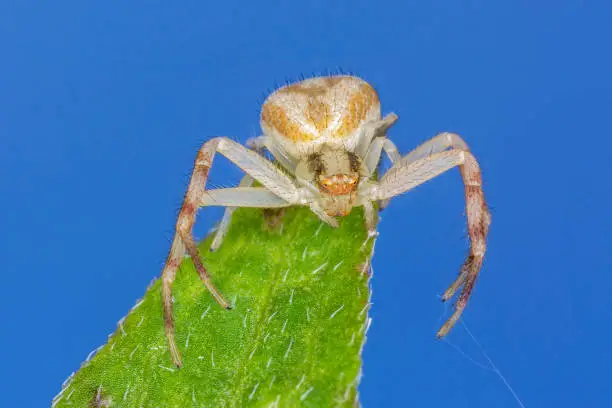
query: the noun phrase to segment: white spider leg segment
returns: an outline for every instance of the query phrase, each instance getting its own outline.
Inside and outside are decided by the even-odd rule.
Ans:
[[[226,137],[217,137],[205,143],[201,150],[196,161],[196,165],[210,166],[216,152],[220,153],[276,195],[293,204],[297,204],[299,200],[299,196],[298,189],[291,178],[271,162],[261,155]]]
[[[374,173],[378,166],[383,150],[387,155],[393,166],[402,158],[395,144],[387,137],[378,137],[372,141],[369,149],[364,158],[364,163],[370,174]]]
[[[374,138],[385,136],[387,131],[398,119],[398,115],[392,113],[379,120],[368,123],[365,126],[355,149],[355,153],[360,157],[365,157],[367,152],[370,148],[371,143],[376,139]]]
[[[368,234],[368,238],[372,237],[377,235],[376,227],[377,221],[377,214],[374,207],[373,203],[370,201],[363,201],[364,212],[365,224]]]
[[[381,177],[379,185],[372,188],[370,199],[379,200],[390,198],[403,193],[437,176],[458,165],[462,165],[465,160],[465,156],[471,153],[461,150],[452,150],[441,152],[413,162],[407,162],[404,158],[398,162]]]
[[[280,208],[293,205],[279,197],[265,188],[261,187],[237,187],[235,188],[228,188],[222,189],[206,190],[199,206],[221,206],[234,208],[239,207],[262,208]]]
[[[292,174],[295,172],[296,163],[294,159],[290,157],[277,145],[271,142],[270,138],[264,135],[248,139],[246,143],[247,147],[259,153],[263,158],[264,149],[268,150],[276,160]],[[225,211],[221,221],[219,224],[212,243],[209,249],[211,251],[216,251],[222,243],[228,231],[232,215],[236,208],[228,207]],[[239,187],[248,187],[252,186],[254,179],[248,175],[245,175],[239,184]]]
[[[228,231],[231,220],[232,215],[235,209],[234,207],[227,207],[225,211],[221,221],[218,227],[213,240],[209,249],[211,251],[215,251],[219,248],[223,241]],[[245,175],[239,183],[239,187],[249,187],[253,185],[254,179],[248,175]],[[261,151],[257,147],[253,147],[249,146],[255,150],[261,153]],[[207,199],[204,195],[203,200]],[[202,206],[206,205],[203,201]],[[207,191],[210,193],[210,190]]]
[[[332,227],[335,228],[339,227],[339,223],[337,219],[333,217],[328,215],[318,203],[314,202],[313,202],[309,204],[308,204],[312,212],[319,217],[322,221],[326,223]]]
[[[216,251],[220,246],[228,231],[232,215],[235,209],[232,207],[227,207],[221,221],[218,227],[213,240],[209,249],[211,251]],[[263,156],[264,154],[266,136],[258,136],[258,137],[247,139],[246,146]],[[249,187],[253,185],[254,179],[247,174],[241,180],[238,187]]]
[[[383,149],[394,166],[400,159],[401,161],[401,156],[397,148],[393,142],[389,139],[385,137],[383,145]],[[390,199],[381,200],[379,204],[379,210],[383,210],[389,205]]]
[[[447,290],[442,297],[443,301],[449,300],[459,288],[463,287],[455,306],[455,311],[448,320],[437,333],[438,338],[444,337],[456,323],[465,308],[482,265],[486,249],[486,239],[490,222],[490,215],[484,197],[482,186],[482,178],[479,166],[475,158],[469,151],[457,149],[443,151],[409,162],[410,155],[405,157],[382,177],[379,187],[374,189],[374,196],[378,199],[385,199],[404,192],[446,171],[455,166],[459,165],[465,188],[466,210],[469,236],[471,244],[470,252],[460,271],[459,276]]]
[[[196,212],[204,195],[205,188],[209,173],[215,153],[219,152],[233,162],[275,194],[289,202],[294,202],[299,196],[297,189],[289,177],[276,168],[273,164],[257,153],[242,146],[224,137],[219,137],[206,142],[199,151],[184,201],[177,220],[176,232],[171,249],[162,273],[162,290],[165,330],[172,359],[177,368],[182,365],[180,354],[174,339],[174,324],[173,319],[171,286],[176,275],[177,270],[186,252],[189,254],[204,284],[218,303],[225,308],[230,308],[230,304],[224,298],[211,281],[210,277],[203,264],[192,233]]]
[[[461,137],[455,133],[443,132],[423,143],[403,158],[406,163],[414,162],[419,159],[444,151],[449,148],[464,150],[468,150],[468,147]],[[396,147],[390,139],[386,138],[382,143],[382,147],[393,164],[397,163],[401,157]],[[382,210],[389,204],[390,199],[380,201],[379,209]],[[379,148],[373,144],[373,148]],[[374,158],[366,158],[371,161]]]
[[[371,143],[369,149],[364,157],[363,162],[367,170],[369,176],[373,174],[376,170],[380,161],[383,149],[384,142],[384,138],[380,137],[381,138],[375,138]]]
[[[384,141],[383,148],[393,165],[399,161],[400,159],[401,161],[401,156],[396,146],[389,138],[385,137],[384,136]]]
[[[259,136],[259,137],[248,140],[246,145],[250,148],[258,150],[262,154],[264,148],[268,150],[275,159],[286,169],[292,174],[294,173],[297,165],[296,160],[285,151],[280,145],[276,143],[270,138],[266,136]]]
[[[228,231],[233,211],[238,207],[273,208],[280,208],[292,205],[285,201],[268,190],[260,187],[239,187],[234,188],[211,190],[206,190],[203,199],[200,204],[202,206],[225,206],[227,208],[221,221],[209,250],[214,251],[219,248]]]
[[[426,141],[410,152],[403,158],[407,162],[412,162],[417,160],[445,150],[451,148],[461,150],[469,150],[468,146],[460,136],[454,133],[443,132]]]
[[[386,137],[379,137],[373,140],[367,153],[364,160],[365,165],[370,175],[377,169],[381,158],[382,152],[384,150],[392,164],[394,165],[401,160],[401,156],[397,148],[393,142]],[[380,212],[390,203],[390,199],[380,200],[379,207]]]

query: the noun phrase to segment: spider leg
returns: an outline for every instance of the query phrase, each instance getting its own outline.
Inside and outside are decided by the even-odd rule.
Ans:
[[[443,132],[438,134],[434,137],[426,141],[407,154],[404,158],[407,162],[412,162],[430,155],[444,151],[449,148],[464,150],[469,150],[467,145],[460,136],[454,133]]]
[[[468,150],[467,145],[460,136],[454,133],[443,132],[428,140],[423,143],[403,158],[407,162],[412,162],[427,156],[444,151],[449,148]],[[392,163],[393,164],[397,163],[401,158],[397,149],[393,142],[386,137],[382,143],[382,148],[388,156]],[[382,210],[389,204],[390,200],[388,199],[380,202],[379,210]]]
[[[171,247],[170,252],[166,260],[162,274],[162,295],[164,323],[165,333],[167,338],[169,350],[173,363],[179,367],[182,365],[181,359],[175,339],[175,326],[173,316],[173,300],[171,290],[171,285],[175,278],[177,270],[185,254],[185,247],[179,236],[175,235]]]
[[[222,206],[227,207],[218,228],[209,251],[216,251],[220,246],[228,231],[233,211],[238,207],[275,208],[288,207],[290,204],[264,188],[254,187],[239,187],[213,190],[207,190],[200,204],[202,206]],[[243,181],[249,177],[251,182],[247,184],[252,184],[252,178],[246,175]],[[246,183],[240,182],[241,185]]]
[[[460,316],[468,301],[483,263],[486,247],[486,238],[491,220],[490,213],[484,198],[482,187],[482,178],[479,166],[475,158],[470,154],[460,168],[465,187],[466,209],[468,224],[468,230],[471,246],[469,254],[461,268],[459,276],[444,293],[442,299],[446,301],[453,297],[458,288],[464,285],[456,303],[456,309],[451,317],[438,332],[437,336],[441,338],[448,334]]]
[[[461,293],[455,304],[455,309],[452,315],[444,324],[437,333],[437,337],[441,338],[447,335],[457,322],[466,306],[470,296],[483,261],[483,256],[477,257],[470,253],[462,266],[458,277],[449,287],[442,296],[443,301],[449,300],[460,287],[463,286]]]
[[[263,148],[267,149],[280,164],[291,173],[294,174],[297,164],[296,160],[288,154],[282,146],[276,143],[269,137],[265,135],[250,139],[246,142],[246,146],[263,154]]]
[[[466,155],[471,155],[469,152],[456,149],[448,151],[440,152],[412,162],[408,162],[405,157],[399,161],[381,177],[378,186],[373,186],[369,194],[371,199],[381,200],[393,197],[412,189],[421,184],[443,173],[456,166],[463,165]]]
[[[266,148],[281,165],[292,173],[295,171],[296,165],[295,160],[288,155],[281,147],[271,142],[267,136],[260,136],[247,140],[246,146],[263,156]],[[209,249],[211,251],[216,251],[221,245],[228,231],[232,215],[235,210],[234,207],[227,207],[221,220],[218,226],[212,243]],[[239,184],[239,187],[249,187],[253,185],[254,180],[250,175],[245,175]]]
[[[377,213],[372,202],[370,201],[363,201],[364,212],[365,224],[368,235],[368,239],[369,239],[378,235],[376,228],[377,217]]]
[[[378,137],[384,136],[389,128],[398,120],[398,116],[394,113],[390,113],[380,120],[371,122],[367,124],[355,148],[354,153],[363,158],[369,149],[372,142],[374,140]]]
[[[211,251],[216,251],[222,243],[228,231],[232,215],[236,208],[228,206],[225,211],[221,221],[218,226],[212,243],[209,249]],[[257,152],[263,156],[266,136],[259,136],[257,137],[248,139],[246,143],[247,147]],[[248,175],[245,175],[241,180],[238,187],[249,187],[253,185],[254,179]]]
[[[417,151],[418,154],[410,154],[404,157],[381,178],[379,186],[373,188],[370,199],[385,199],[403,193],[448,170],[455,166],[459,166],[465,189],[466,208],[468,231],[470,242],[470,252],[460,271],[459,276],[444,293],[442,300],[446,301],[453,297],[457,290],[462,287],[461,292],[455,306],[455,310],[453,314],[437,333],[438,338],[444,337],[450,331],[461,315],[466,306],[481,268],[486,250],[486,239],[490,222],[490,215],[484,197],[482,186],[482,178],[479,166],[475,158],[469,151],[461,149],[442,150],[432,154],[425,154],[425,150]]]
[[[383,151],[386,153],[393,165],[401,159],[401,157],[394,143],[388,137],[378,137],[372,141],[369,149],[364,158],[364,163],[369,172],[370,176],[377,168]]]
[[[334,228],[338,228],[339,227],[339,223],[337,219],[333,217],[328,215],[318,203],[314,202],[313,202],[308,205],[313,213],[318,216],[321,220],[329,225]]]
[[[217,302],[226,309],[231,307],[211,281],[210,277],[201,260],[192,232],[195,221],[196,212],[205,194],[205,187],[214,156],[218,152],[240,167],[248,174],[258,181],[276,196],[289,203],[296,203],[299,197],[298,191],[292,180],[261,155],[225,137],[217,137],[206,142],[199,151],[184,201],[179,214],[176,226],[176,233],[166,263],[162,272],[162,293],[165,330],[168,341],[170,354],[175,365],[179,367],[182,365],[180,354],[175,342],[171,286],[175,278],[177,270],[186,252],[189,254],[204,284]]]
[[[399,161],[401,157],[397,148],[391,140],[385,136],[379,137],[373,140],[367,153],[364,160],[365,165],[371,175],[378,167],[383,150],[384,151],[393,165]],[[379,210],[383,210],[389,203],[390,199],[381,200],[379,204]]]
[[[209,249],[211,251],[215,251],[219,248],[227,234],[231,220],[232,215],[236,208],[237,207],[232,206],[228,206],[225,210],[222,218],[218,226],[212,243]],[[254,179],[248,175],[245,175],[239,183],[239,187],[249,187],[253,185]]]

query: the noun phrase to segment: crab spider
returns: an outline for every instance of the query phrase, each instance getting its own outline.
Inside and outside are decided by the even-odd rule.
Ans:
[[[468,230],[471,246],[469,254],[462,266],[458,277],[443,294],[442,299],[447,302],[461,288],[454,313],[438,332],[438,337],[444,337],[455,324],[464,310],[483,262],[490,217],[484,198],[479,165],[463,140],[455,133],[442,133],[424,143],[402,158],[392,141],[386,137],[386,131],[398,119],[394,113],[382,118],[378,94],[367,82],[352,76],[313,77],[281,88],[269,96],[263,104],[261,115],[262,136],[250,140],[247,148],[226,137],[216,137],[204,143],[197,155],[193,172],[176,225],[176,233],[162,273],[162,292],[165,329],[172,360],[176,366],[181,366],[181,357],[175,342],[171,287],[178,267],[186,253],[190,256],[204,284],[218,303],[227,310],[232,307],[213,284],[201,260],[192,233],[197,209],[204,206],[223,206],[227,208],[211,248],[218,248],[228,228],[232,210],[236,207],[276,208],[300,205],[307,206],[324,222],[334,227],[338,226],[337,217],[347,216],[354,206],[364,206],[365,224],[370,237],[376,234],[376,217],[374,201],[384,205],[390,198],[403,193],[458,165],[464,182]],[[216,153],[223,155],[246,173],[238,188],[206,189],[208,175]],[[383,152],[390,158],[393,166],[376,181],[374,174]],[[263,149],[268,150],[277,163],[264,158]],[[262,186],[252,187],[255,180]]]

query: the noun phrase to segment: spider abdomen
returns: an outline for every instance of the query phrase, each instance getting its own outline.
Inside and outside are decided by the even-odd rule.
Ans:
[[[332,76],[311,78],[280,88],[269,96],[263,104],[261,114],[262,131],[276,142],[293,157],[300,158],[315,151],[322,144],[339,147],[350,150],[356,145],[358,138],[364,124],[381,118],[380,102],[377,93],[371,85],[359,78],[352,76]]]

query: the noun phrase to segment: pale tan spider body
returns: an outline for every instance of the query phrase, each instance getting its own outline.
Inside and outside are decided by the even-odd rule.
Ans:
[[[381,120],[381,108],[377,92],[366,82],[359,78],[350,76],[312,78],[280,88],[269,96],[263,104],[261,114],[261,126],[264,133],[276,141],[287,153],[296,158],[301,158],[311,153],[323,144],[351,151],[357,146],[364,124]]]
[[[457,321],[466,305],[483,262],[490,217],[484,198],[480,168],[464,141],[455,133],[442,133],[423,143],[403,158],[385,132],[398,119],[394,113],[381,118],[381,107],[377,92],[366,82],[354,76],[334,76],[308,79],[283,87],[271,94],[262,105],[261,122],[263,134],[247,142],[248,148],[226,137],[217,137],[207,141],[198,152],[192,176],[176,225],[176,233],[162,275],[162,293],[165,330],[172,359],[175,365],[181,366],[181,358],[174,337],[171,285],[185,253],[190,256],[204,284],[222,307],[229,309],[230,305],[212,282],[201,260],[192,232],[197,209],[204,206],[223,206],[227,208],[210,249],[218,249],[228,229],[234,207],[278,208],[297,205],[306,206],[324,222],[333,227],[356,206],[363,206],[365,223],[369,236],[376,235],[375,201],[383,208],[390,198],[401,194],[458,165],[464,182],[468,231],[471,243],[470,252],[460,271],[459,276],[442,296],[447,301],[461,288],[454,313],[438,332],[439,337],[445,336]],[[221,154],[246,172],[238,188],[206,189],[208,175],[216,153]],[[378,179],[373,176],[384,152],[394,165]],[[270,161],[262,153],[265,148],[281,166]],[[262,187],[252,187],[255,179]]]

